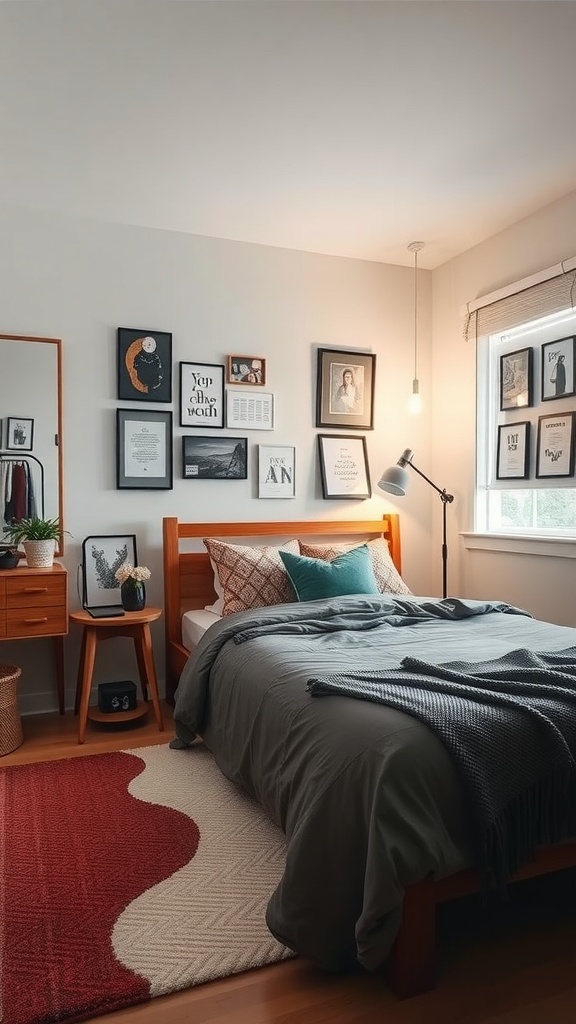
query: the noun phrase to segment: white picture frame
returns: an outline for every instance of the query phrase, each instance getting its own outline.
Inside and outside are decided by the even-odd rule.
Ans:
[[[228,429],[274,430],[274,394],[266,392],[250,392],[243,390],[226,389],[226,424]]]
[[[287,499],[295,498],[295,447],[279,445],[258,445],[258,498]]]

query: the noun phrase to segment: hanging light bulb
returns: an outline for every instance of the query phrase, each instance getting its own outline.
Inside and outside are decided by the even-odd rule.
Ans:
[[[408,250],[414,254],[414,375],[412,383],[412,391],[409,403],[409,409],[411,413],[418,414],[421,410],[420,382],[418,376],[418,265],[418,252],[423,249],[424,243],[420,241],[413,241],[408,246]]]

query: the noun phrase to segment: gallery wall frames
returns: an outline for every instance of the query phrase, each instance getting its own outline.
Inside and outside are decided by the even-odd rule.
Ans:
[[[226,380],[228,384],[233,384],[258,386],[262,386],[266,384],[266,360],[262,357],[239,355],[229,355],[227,358],[227,373]]]
[[[247,478],[248,453],[248,443],[245,437],[187,435],[182,437],[182,478],[190,480],[210,479],[215,480],[243,480]]]
[[[117,489],[171,489],[173,485],[172,446],[172,411],[117,408]]]
[[[371,491],[366,439],[362,436],[334,435],[318,435],[318,445],[323,495],[324,499],[366,499],[371,497]]]
[[[500,410],[507,410],[532,406],[533,402],[533,349],[529,347],[523,349],[503,354],[500,358]]]
[[[224,427],[224,365],[189,362],[180,362],[180,426],[211,429]]]
[[[117,328],[117,365],[118,399],[148,402],[172,402],[172,334],[160,331],[126,328]]]
[[[498,426],[497,457],[496,478],[500,480],[505,479],[527,479],[529,475],[530,439],[530,422],[523,421]]]
[[[537,454],[536,459],[536,478],[573,476],[574,471],[574,433],[576,417],[576,413],[570,412],[553,415],[540,416],[538,420]]]
[[[237,428],[255,430],[272,430],[274,426],[274,395],[266,392],[245,392],[227,388],[226,395],[226,424],[229,429]]]
[[[34,419],[23,417],[7,417],[6,421],[5,436],[5,447],[8,450],[21,451],[32,451],[34,438]]]
[[[258,498],[295,498],[295,447],[278,445],[258,445]]]
[[[547,401],[571,396],[576,393],[575,361],[575,340],[573,336],[546,343],[541,346],[542,356],[541,362],[542,384],[541,396],[543,401]]]
[[[367,430],[373,429],[373,416],[376,356],[359,351],[334,350],[322,348],[318,350],[317,377],[316,427],[344,427],[348,429]]]

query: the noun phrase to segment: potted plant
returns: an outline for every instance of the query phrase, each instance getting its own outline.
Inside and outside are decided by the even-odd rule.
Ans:
[[[44,568],[51,567],[53,563],[55,547],[60,538],[61,532],[59,519],[45,519],[37,517],[30,517],[17,520],[4,528],[4,532],[13,545],[23,544],[28,566],[35,568]]]

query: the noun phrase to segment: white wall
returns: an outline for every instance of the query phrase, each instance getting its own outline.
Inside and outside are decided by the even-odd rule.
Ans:
[[[395,505],[379,492],[366,502],[322,500],[317,463],[315,411],[316,347],[356,348],[377,353],[375,431],[366,433],[373,484],[406,446],[412,447],[424,472],[430,469],[430,273],[420,270],[419,299],[420,375],[425,408],[416,420],[406,411],[413,366],[413,273],[410,269],[154,230],[99,223],[0,206],[1,331],[63,338],[65,525],[70,532],[63,561],[70,573],[70,607],[79,607],[74,579],[85,535],[136,532],[139,561],[152,569],[148,603],[162,605],[161,521],[164,514],[202,521],[218,520],[374,517],[389,509],[403,512],[404,577],[416,593],[440,593],[439,559],[429,540],[430,515],[438,513],[434,492],[416,477],[408,495]],[[115,409],[124,403],[116,401],[116,328],[121,326],[173,332],[173,392],[176,399],[179,360],[224,361],[225,355],[236,352],[267,357],[268,389],[276,395],[276,429],[271,433],[249,432],[249,481],[183,481],[180,471],[180,429],[177,400],[173,402],[175,443],[174,489],[170,491],[115,490]],[[257,500],[254,445],[261,442],[297,445],[297,497],[291,501]],[[49,641],[4,644],[2,657],[22,665],[21,704],[23,711],[55,708],[54,683],[48,668]],[[129,640],[115,639],[99,650],[95,681],[137,677]],[[75,685],[79,638],[75,626],[66,643],[68,705]],[[154,632],[157,667],[163,679],[162,624]]]
[[[503,599],[527,608],[533,615],[576,627],[575,577],[576,563],[573,558],[466,550],[458,532],[472,529],[473,511],[475,428],[475,344],[463,342],[461,309],[467,302],[568,258],[576,255],[576,196],[575,192],[504,231],[433,272],[433,464],[435,476],[456,494],[456,500],[449,512],[450,575],[452,590],[462,595]],[[437,529],[434,544],[440,543]]]

